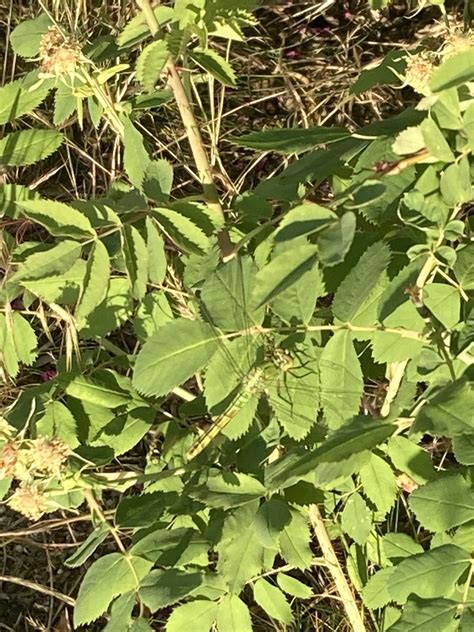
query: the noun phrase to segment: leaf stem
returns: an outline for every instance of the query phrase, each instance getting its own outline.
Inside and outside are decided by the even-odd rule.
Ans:
[[[210,163],[193,109],[176,66],[174,59],[170,56],[166,64],[169,85],[174,94],[175,98],[187,136],[202,186],[206,203],[211,211],[218,218],[224,220],[225,214],[219,198]],[[149,0],[137,0],[137,5],[142,11],[153,38],[161,35],[161,29]],[[227,230],[223,228],[218,234],[218,241],[222,257],[225,262],[234,256],[234,249]]]
[[[314,504],[309,507],[308,513],[310,521],[322,552],[324,560],[338,592],[353,632],[366,632],[366,627],[354,596],[338,560],[318,506]]]

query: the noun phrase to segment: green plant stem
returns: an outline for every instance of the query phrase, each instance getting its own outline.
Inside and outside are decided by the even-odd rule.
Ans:
[[[366,627],[354,596],[338,560],[318,506],[315,504],[309,506],[308,512],[310,521],[322,552],[323,557],[328,570],[333,580],[340,597],[348,619],[352,628],[353,632],[366,632]]]
[[[220,220],[225,220],[225,214],[219,198],[210,163],[193,109],[176,66],[174,59],[170,56],[166,64],[169,85],[174,95],[192,152],[202,186],[206,203],[213,214]],[[152,36],[157,38],[161,33],[161,29],[149,0],[137,0],[137,5],[142,11]],[[218,241],[223,261],[228,260],[234,256],[234,249],[227,230],[223,228],[218,234]]]

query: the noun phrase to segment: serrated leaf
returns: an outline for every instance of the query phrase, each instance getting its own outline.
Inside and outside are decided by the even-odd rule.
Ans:
[[[217,547],[219,555],[218,570],[228,584],[230,592],[238,595],[245,582],[259,573],[262,569],[264,548],[257,537],[253,523],[249,518],[249,513],[252,506],[249,504],[249,509],[241,507],[225,520],[222,538]]]
[[[438,283],[430,283],[424,286],[423,293],[423,302],[437,320],[447,329],[451,329],[460,321],[461,299],[458,289],[449,285]]]
[[[201,294],[203,316],[223,330],[235,331],[261,325],[264,317],[264,310],[257,307],[253,294],[258,286],[256,281],[257,269],[252,260],[248,257],[233,258],[230,262],[219,266],[206,280],[202,288]]]
[[[83,291],[75,311],[75,317],[77,321],[82,321],[105,299],[108,290],[110,274],[110,260],[107,250],[102,241],[98,240],[94,244],[87,263],[86,273],[84,279]]]
[[[132,289],[133,297],[139,300],[142,299],[146,292],[147,287],[148,269],[148,252],[146,243],[137,228],[131,225],[125,224],[121,232],[124,258],[125,264]]]
[[[148,266],[148,276],[151,282],[157,284],[161,284],[165,278],[167,266],[167,262],[165,252],[165,247],[164,242],[153,219],[148,216],[146,220],[147,234]]]
[[[320,360],[321,404],[324,410],[328,425],[332,428],[337,428],[359,411],[363,389],[363,378],[358,358],[354,348],[350,332],[346,331],[338,331],[329,341],[324,348]]]
[[[272,301],[272,311],[286,322],[293,324],[297,323],[308,324],[312,316],[315,309],[317,299],[325,294],[324,283],[321,272],[318,267],[314,267],[301,275],[292,285],[278,294]]]
[[[252,632],[252,627],[249,609],[245,603],[236,595],[227,595],[219,604],[217,615],[217,626],[218,632]]]
[[[190,56],[193,60],[197,64],[216,79],[224,85],[232,87],[236,87],[237,78],[230,64],[226,60],[213,50],[194,48],[191,53]]]
[[[253,297],[259,308],[274,299],[280,293],[289,288],[293,283],[297,282],[300,276],[312,269],[317,265],[318,247],[314,245],[304,244],[292,248],[291,252],[285,252],[277,256],[259,272],[256,277],[256,286],[253,295]]]
[[[166,40],[157,40],[146,46],[139,55],[136,65],[136,76],[138,80],[148,92],[152,92],[167,61],[169,54],[168,48]]]
[[[109,371],[103,371],[100,375],[96,375],[92,377],[79,376],[70,381],[66,387],[66,392],[71,396],[83,401],[108,408],[114,408],[123,406],[129,403],[132,397],[130,393],[123,389],[117,381],[113,372]]]
[[[412,336],[405,335],[401,329],[400,333],[383,331],[378,331],[370,335],[370,339],[372,344],[372,354],[375,361],[380,364],[400,362],[406,360],[416,358],[420,353],[424,344],[423,340]]]
[[[44,81],[39,85],[34,85],[38,83],[38,72],[34,71],[29,73],[23,78],[10,82],[0,88],[0,124],[3,125],[24,115],[29,113],[39,106],[52,88],[52,81]]]
[[[43,35],[47,33],[48,29],[52,26],[52,22],[49,16],[45,13],[41,13],[39,16],[33,19],[23,21],[14,28],[10,35],[10,43],[15,53],[21,57],[31,58],[37,55]]]
[[[77,261],[81,253],[82,245],[74,241],[66,240],[60,242],[47,250],[35,253],[27,257],[26,260],[19,265],[17,270],[10,280],[15,281],[27,280],[43,278],[56,273],[63,273],[71,268]]]
[[[36,432],[38,436],[42,436],[58,438],[64,441],[70,448],[74,449],[80,444],[77,436],[78,431],[74,417],[65,405],[57,401],[51,401],[44,407],[44,413],[36,423]]]
[[[395,430],[396,426],[388,423],[381,423],[367,416],[361,416],[355,418],[331,434],[321,446],[309,452],[302,449],[294,450],[267,467],[265,481],[267,488],[274,489],[289,487],[300,480],[306,475],[314,470],[319,463],[329,463],[342,462],[359,453],[372,449],[387,439]]]
[[[149,36],[150,32],[143,13],[138,13],[127,23],[125,27],[120,33],[117,38],[117,42],[121,48],[128,48],[137,44]],[[158,22],[162,27],[174,18],[174,11],[172,7],[159,6],[153,9],[153,12]]]
[[[341,522],[343,530],[355,541],[362,546],[366,545],[372,526],[372,514],[369,508],[363,498],[359,493],[355,492],[348,498],[341,516]]]
[[[50,200],[39,199],[37,200],[28,200],[17,203],[22,213],[37,223],[45,227],[51,235],[63,237],[69,237],[79,239],[81,238],[86,239],[96,235],[90,222],[86,216],[78,210],[63,203]]]
[[[390,626],[387,632],[433,632],[436,630],[448,632],[455,629],[450,626],[453,621],[459,606],[457,602],[445,599],[420,599],[416,597],[411,597],[408,601],[401,616],[394,625]]]
[[[444,200],[449,206],[456,206],[470,201],[473,197],[470,173],[470,163],[466,156],[459,161],[449,165],[441,175],[440,182],[440,190]]]
[[[291,520],[289,524],[285,524],[284,528],[280,535],[280,552],[282,557],[291,565],[303,570],[309,568],[312,563],[312,553],[310,548],[311,536],[307,519],[299,511],[291,510]]]
[[[465,412],[474,410],[474,389],[472,384],[463,379],[449,383],[437,391],[420,410],[416,418],[414,426],[415,430],[430,431],[434,433],[451,437],[458,434],[470,433],[474,426],[474,419]]]
[[[371,454],[369,462],[360,470],[360,477],[364,490],[365,495],[373,502],[379,512],[386,514],[393,505],[396,499],[398,490],[395,476],[390,466],[381,458],[375,454]]]
[[[205,600],[197,600],[181,605],[174,609],[169,618],[166,625],[166,632],[181,632],[189,626],[192,621],[193,632],[209,632],[217,616],[218,606],[216,602]]]
[[[456,277],[461,286],[466,290],[474,290],[474,244],[467,244],[464,248],[459,248],[456,252],[457,256],[456,261],[453,267]]]
[[[471,435],[463,434],[454,437],[452,442],[453,450],[456,460],[460,463],[464,465],[474,465],[474,434]]]
[[[353,322],[366,307],[368,297],[376,287],[381,276],[385,271],[390,261],[390,249],[384,242],[377,242],[369,247],[339,286],[335,294],[332,306],[332,312],[337,319],[342,322]]]
[[[356,225],[356,217],[353,212],[348,211],[332,225],[324,229],[317,237],[319,258],[323,266],[331,267],[344,261],[345,257],[351,246],[354,238]]]
[[[110,533],[109,529],[106,525],[102,524],[100,526],[96,527],[82,543],[72,555],[65,560],[66,567],[74,568],[81,566],[91,556],[107,537]]]
[[[64,82],[60,82],[56,88],[54,100],[54,110],[53,121],[54,125],[58,127],[62,125],[69,117],[73,115],[77,107],[77,98],[72,87]]]
[[[392,600],[389,589],[391,579],[397,567],[388,567],[378,570],[375,574],[371,576],[366,584],[363,588],[362,593],[363,601],[367,608],[372,609],[376,609],[381,608]]]
[[[28,129],[9,133],[0,140],[0,164],[11,166],[20,166],[33,164],[48,157],[59,148],[64,139],[63,135],[55,130],[43,129]]]
[[[175,387],[181,384],[195,373],[203,368],[218,348],[218,343],[216,335],[210,327],[202,322],[183,319],[177,319],[161,328],[147,341],[138,355],[136,360],[133,380],[135,388],[143,394],[159,396],[166,394]]]
[[[159,529],[149,532],[136,542],[129,551],[133,554],[144,558],[157,565],[167,567],[183,566],[190,563],[201,561],[200,565],[202,566],[202,559],[207,557],[207,553],[210,545],[197,530],[189,528],[179,528],[170,529]]]
[[[98,337],[102,337],[110,333],[116,329],[129,318],[132,312],[132,298],[129,280],[123,277],[119,277],[110,279],[109,288],[106,297],[103,302],[99,305],[89,314],[86,324],[80,328],[80,336],[84,339],[92,339]]]
[[[470,556],[466,551],[454,545],[448,544],[436,548],[430,551],[405,558],[396,566],[389,585],[389,592],[392,599],[398,603],[404,604],[411,593],[423,598],[430,598],[441,597],[451,591],[454,584],[470,565]]]
[[[141,340],[145,340],[150,337],[160,328],[169,322],[173,320],[173,315],[172,310],[165,293],[157,291],[152,291],[145,296],[140,303],[134,319],[134,331]]]
[[[74,611],[74,625],[78,626],[90,623],[102,615],[106,610],[113,599],[118,596],[136,588],[137,582],[145,576],[150,568],[150,562],[140,558],[129,555],[126,557],[120,553],[113,553],[96,560],[88,570],[82,582]]]
[[[153,212],[154,216],[159,222],[174,241],[184,250],[191,253],[201,254],[208,251],[210,246],[210,240],[200,227],[187,217],[172,209],[164,208],[156,208]]]
[[[210,474],[203,485],[197,485],[188,493],[192,498],[203,501],[208,507],[223,508],[237,507],[254,501],[264,496],[266,491],[265,487],[256,479],[246,474],[233,472],[232,474]]]
[[[447,141],[439,128],[433,119],[427,118],[421,123],[420,127],[426,147],[432,156],[443,162],[453,162],[455,158],[453,153]]]
[[[231,137],[229,140],[234,144],[240,146],[263,151],[273,151],[285,154],[297,153],[315,148],[316,146],[336,141],[349,136],[349,132],[342,128],[327,127],[321,126],[304,129],[300,128],[280,129],[272,129],[254,132],[238,137]]]
[[[284,527],[291,522],[292,516],[287,503],[277,498],[272,498],[263,503],[259,508],[254,519],[254,523],[257,536],[262,545],[269,548],[275,548],[278,544],[279,540],[279,536]]]
[[[275,232],[275,242],[283,242],[299,238],[304,236],[308,237],[320,232],[324,229],[337,221],[337,215],[330,209],[314,203],[306,203],[295,206],[288,211]]]
[[[459,86],[474,78],[474,51],[469,49],[446,59],[443,62],[433,73],[430,84],[433,92],[440,92],[450,88]]]
[[[283,573],[278,573],[277,578],[277,582],[279,586],[283,591],[292,596],[301,599],[308,599],[312,597],[313,593],[312,589],[297,579],[293,577]]]
[[[266,580],[262,578],[256,581],[254,585],[254,600],[273,618],[284,623],[289,624],[293,619],[291,609],[283,593],[277,587],[272,585]]]
[[[404,533],[388,533],[383,536],[381,544],[384,555],[389,559],[397,561],[406,557],[423,552],[423,548],[421,545],[408,535]]]
[[[423,484],[436,477],[436,473],[429,455],[423,448],[407,438],[402,436],[393,436],[388,443],[388,454],[395,468],[407,474],[419,484]]]
[[[125,171],[131,183],[136,189],[141,190],[144,182],[146,172],[151,160],[145,147],[143,136],[133,124],[129,118],[125,116],[121,118],[124,128],[124,135],[123,139],[124,149],[123,161]]]
[[[143,184],[144,193],[154,201],[158,203],[165,202],[168,200],[172,187],[174,174],[172,165],[166,160],[160,159],[158,160],[152,160],[149,164],[145,176],[145,180]]]
[[[445,476],[437,480],[431,481],[412,492],[409,499],[409,505],[418,520],[426,529],[437,532],[447,530],[472,520],[474,516],[474,493],[461,474],[456,474]]]
[[[161,569],[151,571],[141,582],[139,593],[140,597],[145,605],[153,612],[172,605],[194,592],[201,584],[203,580],[203,574],[198,571],[185,571],[178,569]]]

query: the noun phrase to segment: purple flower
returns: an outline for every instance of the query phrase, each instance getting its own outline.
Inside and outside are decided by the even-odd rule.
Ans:
[[[41,379],[45,382],[49,381],[55,378],[58,374],[57,370],[55,369],[50,369],[43,371],[40,373],[41,377]]]

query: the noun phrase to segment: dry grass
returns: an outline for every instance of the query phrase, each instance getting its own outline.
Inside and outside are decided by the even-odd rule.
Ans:
[[[347,2],[328,0],[317,2],[295,0],[287,2],[267,2],[258,15],[260,26],[249,31],[246,41],[233,47],[231,55],[239,80],[238,90],[224,90],[213,84],[199,86],[195,94],[198,111],[215,168],[221,175],[219,182],[224,199],[248,188],[284,165],[284,159],[235,149],[227,140],[230,136],[267,127],[338,125],[354,128],[401,109],[410,95],[382,88],[360,96],[351,96],[348,90],[362,68],[379,61],[390,47],[414,45],[422,32],[436,27],[433,11],[426,10],[411,21],[407,19],[407,2],[397,2],[391,11],[375,15],[359,0]],[[74,517],[60,515],[32,526],[0,505],[0,541],[2,545],[2,566],[0,570],[0,630],[19,631],[70,630],[71,600],[77,591],[82,571],[67,569],[63,561],[88,535],[90,524],[86,515]],[[73,118],[63,127],[68,141],[58,154],[36,167],[8,171],[7,180],[32,187],[49,197],[60,199],[97,197],[103,195],[121,172],[121,149],[115,134],[109,129],[98,131],[86,120],[82,131]],[[2,83],[21,76],[30,66],[12,56],[7,39],[12,28],[42,6],[85,41],[104,34],[116,34],[131,16],[133,3],[126,0],[44,0],[40,2],[25,0],[0,0],[0,50]],[[140,123],[157,155],[170,159],[176,169],[175,195],[192,192],[197,184],[189,153],[174,107],[169,105],[142,117]],[[327,576],[322,570],[304,578],[313,585],[318,596],[311,603],[296,607],[296,624],[290,630],[344,631],[347,627]],[[26,384],[41,383],[41,374],[58,351],[64,334],[59,325],[52,333],[54,345],[44,340],[47,351],[42,356],[44,364],[23,374],[15,385],[0,386],[0,406],[7,406]],[[49,101],[33,116],[21,119],[20,126],[51,125],[51,105]],[[258,629],[265,631],[281,629],[257,612],[256,619]],[[130,98],[134,89],[131,80],[120,93],[122,99]],[[143,446],[127,458],[141,459]],[[21,223],[8,229],[21,232],[25,227]],[[158,619],[154,628],[163,629]],[[89,625],[88,630],[100,629]]]

